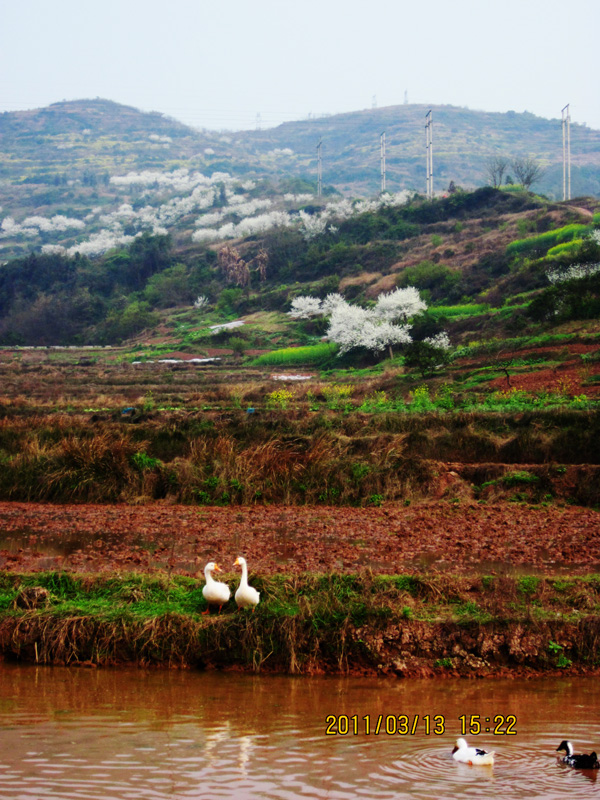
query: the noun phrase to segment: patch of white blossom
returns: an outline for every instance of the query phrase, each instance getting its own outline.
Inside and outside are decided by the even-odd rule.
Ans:
[[[292,300],[290,312],[289,310],[288,315],[295,319],[308,319],[314,317],[323,315],[322,301],[318,298],[307,296],[298,296]]]
[[[376,352],[381,351],[390,345],[397,344],[409,344],[412,340],[410,333],[410,325],[398,325],[378,317],[373,309],[367,309],[345,303],[336,306],[331,314],[327,334],[328,339],[339,345],[339,354],[341,355],[356,347],[362,347]]]
[[[309,296],[298,296],[292,301],[289,316],[298,319],[307,319],[318,316],[329,317],[328,339],[338,344],[340,356],[358,346],[377,352],[396,344],[409,344],[412,340],[410,333],[410,326],[405,321],[427,309],[427,305],[421,300],[418,290],[411,286],[381,294],[372,309],[350,304],[338,293],[330,293],[323,301]],[[447,334],[439,334],[439,342],[446,342]]]
[[[227,222],[218,228],[212,227],[199,227],[192,235],[192,240],[198,242],[237,238],[262,233],[275,227],[290,227],[293,223],[291,217],[284,211],[271,211],[270,213],[244,218],[239,223]],[[202,222],[204,218],[199,218],[198,223]]]
[[[589,263],[587,264],[574,264],[566,268],[551,268],[546,271],[546,275],[549,281],[554,284],[585,278],[600,272],[600,263]],[[600,246],[600,229],[595,229],[589,236],[593,243]]]
[[[50,218],[39,216],[33,216],[27,217],[20,223],[15,222],[14,218],[9,216],[4,219],[0,226],[0,238],[6,238],[18,236],[31,237],[39,236],[42,233],[63,233],[69,230],[81,230],[86,227],[84,221],[74,218],[70,218],[63,215],[56,215]]]
[[[181,168],[170,172],[147,170],[111,177],[110,184],[127,192],[137,192],[138,202],[143,197],[147,204],[140,206],[124,201],[107,213],[104,207],[95,207],[82,221],[57,214],[53,217],[31,216],[19,223],[9,215],[0,223],[0,238],[5,239],[21,236],[33,238],[42,234],[59,236],[69,231],[82,231],[91,224],[103,228],[93,232],[86,241],[61,249],[58,243],[45,243],[43,252],[75,252],[97,255],[132,241],[133,236],[148,231],[156,235],[163,234],[185,217],[198,213],[192,240],[196,242],[218,241],[262,233],[274,227],[297,227],[307,240],[327,232],[337,234],[337,223],[365,210],[375,210],[381,206],[406,202],[409,194],[383,195],[376,200],[353,202],[347,199],[336,199],[314,213],[277,210],[272,198],[250,198],[246,193],[256,188],[255,181],[247,180],[240,183],[228,173],[216,172],[209,176],[197,171]],[[281,199],[287,204],[302,205],[315,199],[310,193],[287,193]],[[151,140],[167,144],[168,137],[150,134]],[[280,155],[291,155],[292,151],[284,147]],[[223,207],[214,208],[218,200]]]
[[[397,289],[387,293],[383,293],[378,296],[374,311],[375,315],[379,318],[388,321],[400,318],[405,319],[425,311],[427,307],[426,303],[420,298],[419,291],[414,287],[408,287]]]
[[[585,278],[600,272],[600,263],[591,263],[587,264],[575,264],[563,269],[551,269],[546,272],[546,276],[552,284],[556,284],[568,281]]]
[[[327,218],[322,215],[311,215],[304,211],[300,211],[298,216],[302,227],[304,238],[309,239],[313,238],[325,232],[328,223]]]
[[[313,200],[314,198],[313,194],[304,193],[296,194],[290,193],[286,193],[283,197],[284,201],[288,203],[292,203],[296,204],[307,203]]]
[[[449,350],[451,347],[451,343],[447,333],[445,331],[437,334],[433,336],[425,338],[423,341],[430,345],[439,349],[445,350]]]

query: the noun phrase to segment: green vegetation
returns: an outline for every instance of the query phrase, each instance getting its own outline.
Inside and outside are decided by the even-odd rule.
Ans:
[[[338,349],[337,345],[329,343],[316,344],[316,345],[287,348],[270,352],[257,357],[252,363],[256,366],[273,366],[277,367],[286,366],[299,366],[310,365],[322,366],[332,362],[336,355]]]
[[[126,663],[225,667],[236,666],[255,671],[277,670],[295,673],[315,670],[340,671],[359,668],[375,671],[397,659],[397,647],[402,640],[403,671],[422,670],[426,657],[433,668],[455,669],[458,675],[520,664],[540,670],[594,664],[600,654],[595,630],[600,610],[600,578],[595,575],[573,579],[557,590],[554,580],[540,577],[502,578],[498,585],[476,588],[477,584],[469,577],[418,575],[374,576],[369,572],[359,575],[252,576],[252,583],[261,591],[261,602],[254,613],[235,613],[233,599],[219,615],[201,616],[206,607],[199,580],[175,575],[82,575],[60,572],[28,574],[3,574],[0,578],[0,655],[41,663]]]
[[[512,257],[514,256],[533,253],[542,254],[562,243],[570,242],[577,237],[581,239],[583,235],[591,230],[591,226],[576,224],[572,224],[525,239],[517,240],[508,245],[507,250],[507,254]]]

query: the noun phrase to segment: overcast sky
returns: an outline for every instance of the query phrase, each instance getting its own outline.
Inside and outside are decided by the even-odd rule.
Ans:
[[[262,128],[316,114],[342,112],[404,103],[406,90],[409,103],[448,104],[490,111],[528,111],[547,118],[560,118],[562,106],[570,102],[572,120],[600,129],[599,74],[600,0],[579,0],[572,4],[552,0],[302,0],[29,0],[4,4],[0,16],[0,111],[42,107],[61,100],[101,97],[143,109],[159,111],[197,127],[240,129],[256,128],[258,113]]]

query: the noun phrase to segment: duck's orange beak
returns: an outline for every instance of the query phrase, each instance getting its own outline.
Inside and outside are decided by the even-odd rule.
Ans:
[[[222,570],[218,564],[215,564],[214,569],[214,571],[218,571],[218,572],[222,571]]]

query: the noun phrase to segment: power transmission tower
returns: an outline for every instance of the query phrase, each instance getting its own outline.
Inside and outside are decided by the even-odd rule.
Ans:
[[[372,108],[375,109],[377,108],[377,98],[375,94],[372,97]]]
[[[562,131],[563,153],[563,200],[571,200],[571,160],[570,137],[570,114],[569,103],[562,110]]]
[[[322,140],[320,140],[317,146],[317,196],[320,198],[322,194],[322,161],[321,152]]]
[[[383,131],[380,138],[380,150],[381,172],[381,193],[384,193],[386,190],[386,135]]]
[[[261,114],[259,111],[256,116],[256,130],[261,130]]]
[[[433,131],[432,112],[430,109],[426,116],[426,122],[425,126],[426,134],[426,181],[427,197],[432,200],[433,196]]]

